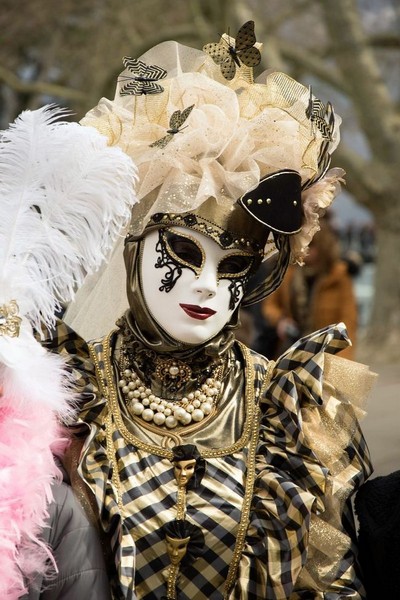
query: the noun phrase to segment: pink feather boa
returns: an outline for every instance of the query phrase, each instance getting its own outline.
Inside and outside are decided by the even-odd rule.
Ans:
[[[37,572],[50,572],[56,568],[49,549],[40,540],[40,534],[48,515],[48,506],[52,498],[51,485],[53,481],[60,478],[61,474],[54,461],[52,449],[61,439],[61,433],[54,411],[47,405],[19,403],[9,399],[6,394],[0,399],[0,600],[16,600],[27,592],[27,587]]]

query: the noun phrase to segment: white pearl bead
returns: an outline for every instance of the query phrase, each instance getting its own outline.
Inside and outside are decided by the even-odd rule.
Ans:
[[[178,423],[174,416],[168,416],[165,421],[165,425],[169,428],[171,428],[176,427],[177,423]]]
[[[134,394],[134,392],[130,391],[127,395],[129,399],[131,399],[135,397]]]
[[[192,417],[190,413],[185,412],[185,415],[182,417],[181,422],[183,425],[187,425],[192,421]]]
[[[132,375],[132,371],[130,369],[126,369],[125,371],[124,369],[124,374],[126,377],[130,377]]]
[[[177,407],[174,411],[174,416],[177,420],[181,420],[183,416],[187,413],[186,412],[182,407]]]
[[[193,405],[195,408],[199,408],[201,406],[201,402],[200,399],[197,399],[193,401]]]
[[[158,412],[154,415],[153,419],[154,423],[159,426],[163,425],[165,423],[166,419],[165,415],[159,412]]]
[[[212,406],[210,403],[206,402],[204,404],[203,402],[201,409],[205,415],[206,415],[210,414],[212,410]]]
[[[144,420],[149,422],[153,420],[154,414],[153,410],[149,409],[151,408],[148,408],[144,409],[141,415]]]
[[[154,402],[150,402],[150,408],[154,411],[158,411],[158,407],[157,403]],[[149,399],[150,401],[150,398]]]
[[[118,386],[121,388],[125,387],[127,384],[126,380],[122,379],[118,382]]]
[[[193,400],[195,396],[194,397],[194,393],[190,392],[192,393],[189,393],[187,397],[188,397],[189,400]]]
[[[126,394],[130,391],[128,386],[124,386],[122,389],[122,391],[125,395]]]
[[[194,409],[194,408],[193,404],[189,404],[186,408],[186,411],[190,413],[192,413]]]
[[[132,411],[135,415],[139,415],[143,412],[144,408],[143,404],[139,402],[137,402],[133,405],[132,410]]]
[[[199,398],[200,402],[203,402],[207,400],[207,396],[204,394],[200,394]]]
[[[201,421],[204,417],[204,415],[203,411],[199,409],[195,409],[192,413],[192,417],[193,421],[197,422]]]
[[[148,398],[147,399],[146,397],[142,399],[142,404],[145,406],[149,406],[150,402]]]
[[[169,408],[165,408],[164,413],[167,416],[171,415],[172,413],[171,409]]]

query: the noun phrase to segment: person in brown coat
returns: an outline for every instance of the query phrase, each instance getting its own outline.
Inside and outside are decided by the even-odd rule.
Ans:
[[[354,360],[357,323],[357,307],[352,280],[348,272],[347,264],[339,258],[339,245],[337,237],[327,220],[321,220],[321,230],[314,236],[303,268],[296,265],[289,267],[281,286],[263,301],[261,307],[262,315],[270,325],[276,328],[277,342],[275,358],[299,338],[313,331],[335,323],[344,322],[353,345],[342,351],[340,356]]]

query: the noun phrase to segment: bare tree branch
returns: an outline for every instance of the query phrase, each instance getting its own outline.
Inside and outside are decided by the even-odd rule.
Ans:
[[[0,80],[16,92],[34,94],[41,94],[59,98],[66,100],[73,100],[82,101],[87,97],[85,93],[68,87],[43,81],[25,81],[19,78],[6,68],[0,65]]]
[[[308,72],[330,85],[334,88],[343,93],[348,93],[348,89],[346,83],[333,64],[328,66],[326,62],[313,53],[290,44],[282,40],[279,40],[279,46],[281,54],[285,59],[299,68],[300,67],[303,72]]]
[[[397,50],[400,49],[400,36],[389,33],[381,33],[371,36],[369,36],[367,41],[369,45],[376,48],[389,49]]]
[[[330,32],[332,45],[336,61],[346,82],[346,87],[353,100],[362,127],[374,152],[387,161],[395,157],[400,158],[400,143],[395,139],[394,131],[399,124],[399,118],[396,114],[395,107],[384,82],[374,56],[367,44],[366,36],[362,28],[356,0],[337,0],[333,3],[320,0],[326,19],[327,26]]]

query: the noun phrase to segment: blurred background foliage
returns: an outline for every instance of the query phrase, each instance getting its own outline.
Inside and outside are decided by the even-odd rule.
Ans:
[[[116,79],[121,70],[123,56],[139,57],[148,48],[169,38],[200,48],[206,43],[218,40],[221,33],[228,31],[234,36],[241,25],[249,19],[255,20],[257,40],[263,43],[263,59],[255,74],[265,69],[283,70],[306,85],[312,84],[314,93],[323,101],[331,100],[343,119],[341,144],[334,158],[334,165],[342,166],[347,172],[347,194],[367,211],[361,213],[370,223],[375,243],[369,259],[374,262],[374,298],[370,309],[363,347],[367,360],[369,351],[375,359],[400,358],[400,142],[400,0],[202,0],[62,0],[0,0],[0,127],[5,128],[23,109],[33,109],[51,102],[69,107],[78,120],[103,96],[113,99]]]

